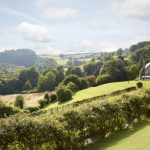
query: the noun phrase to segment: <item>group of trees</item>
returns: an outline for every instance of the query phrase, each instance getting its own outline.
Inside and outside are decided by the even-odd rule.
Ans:
[[[16,64],[14,65],[29,67],[34,65],[37,59],[37,56],[35,52],[31,50],[27,49],[18,49],[16,50],[12,50],[1,52],[0,53],[0,62],[3,63]]]
[[[142,75],[144,65],[150,61],[150,42],[141,42],[136,45],[131,46],[129,49],[121,50],[123,49],[118,49],[116,52],[106,53],[101,52],[99,57],[97,59],[93,59],[85,64],[80,66],[76,66],[72,65],[64,69],[62,66],[57,67],[56,62],[51,60],[42,58],[37,60],[40,62],[36,70],[34,66],[27,69],[23,69],[15,78],[11,79],[6,79],[0,78],[0,93],[5,94],[18,92],[25,91],[52,91],[56,89],[56,87],[65,93],[69,90],[73,93],[86,88],[90,86],[94,86],[104,84],[110,82],[123,81],[128,80],[132,80]],[[25,66],[29,66],[35,63],[35,61],[37,58],[36,54],[30,50],[6,51],[0,54],[0,59],[1,61],[5,60],[7,62],[12,61],[10,62],[14,64],[20,60],[23,60],[19,64],[23,63],[25,58],[27,62]],[[47,66],[51,61],[55,67]],[[1,60],[2,55],[5,57]],[[60,93],[62,92],[57,92]]]

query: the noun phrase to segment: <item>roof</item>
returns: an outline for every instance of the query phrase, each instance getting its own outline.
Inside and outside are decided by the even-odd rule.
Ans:
[[[145,67],[146,68],[150,67],[150,62],[146,64]]]

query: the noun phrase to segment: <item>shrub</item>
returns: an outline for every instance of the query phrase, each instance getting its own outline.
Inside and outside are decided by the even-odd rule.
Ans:
[[[138,87],[136,88],[142,88],[143,87],[143,83],[141,82],[137,82],[136,86]]]
[[[74,75],[69,75],[67,76],[66,76],[64,80],[62,82],[63,85],[67,85],[69,82],[72,82],[79,88],[77,89],[81,89],[81,85],[80,78],[78,76]]]
[[[85,78],[89,84],[91,86],[95,86],[95,83],[96,77],[93,75],[89,76],[86,76]]]
[[[105,74],[103,75],[98,75],[96,79],[96,85],[99,85],[107,83],[111,81],[111,75],[109,74]]]
[[[19,107],[21,110],[24,106],[24,99],[22,95],[18,95],[16,98],[14,106],[17,107]]]
[[[89,87],[89,85],[86,79],[82,78],[80,79],[81,85],[81,89],[85,89]]]
[[[37,107],[29,107],[25,108],[25,110],[29,110],[31,113],[39,110],[39,108]]]
[[[78,91],[78,87],[76,86],[77,85],[72,82],[69,82],[67,85],[68,88],[73,92],[77,92]]]
[[[38,102],[40,106],[38,107],[43,108],[45,105],[46,107],[47,102],[48,101],[44,99],[40,99]]]
[[[57,89],[57,98],[59,102],[64,102],[70,100],[72,97],[72,91],[69,89],[65,87],[61,87]]]
[[[50,102],[50,98],[49,93],[45,93],[44,98],[46,100],[46,104],[49,104]]]
[[[53,102],[57,100],[57,95],[55,93],[51,93],[50,96],[50,101]]]
[[[126,129],[128,127],[125,125],[132,125],[136,120],[140,120],[140,116],[141,117],[146,114],[146,109],[150,109],[145,107],[148,103],[144,101],[145,97],[145,92],[141,95],[123,95],[119,100],[114,103],[102,103],[98,101],[94,101],[90,103],[83,104],[73,109],[66,110],[63,114],[62,112],[52,115],[48,114],[36,116],[28,115],[23,115],[23,114],[1,120],[0,121],[0,149],[9,149],[9,145],[15,149],[19,147],[22,149],[30,149],[34,150],[37,149],[60,150],[79,150],[83,149],[83,144],[87,138],[91,138],[98,137],[104,138],[108,135],[115,133],[114,132]],[[150,99],[150,95],[148,95],[147,99]]]
[[[3,105],[4,106],[0,106],[0,118],[8,117],[9,116],[15,114],[15,112],[12,107]]]

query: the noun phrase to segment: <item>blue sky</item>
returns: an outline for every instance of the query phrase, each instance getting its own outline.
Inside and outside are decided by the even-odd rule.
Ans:
[[[0,0],[0,51],[12,49],[23,48],[27,48],[35,50],[35,51],[40,54],[73,53],[80,52],[90,52],[109,51],[113,51],[121,47],[125,48],[140,41],[150,40],[150,0],[81,0]]]

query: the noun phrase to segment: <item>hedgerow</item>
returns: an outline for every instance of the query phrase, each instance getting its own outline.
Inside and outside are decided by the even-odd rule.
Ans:
[[[28,115],[15,115],[6,119],[1,120],[0,125],[0,144],[1,148],[5,149],[13,145],[13,149],[20,149],[25,150],[23,149],[36,150],[42,149],[57,150],[75,150],[82,149],[85,145],[85,141],[87,138],[91,138],[95,137],[104,138],[114,132],[125,129],[136,120],[140,120],[141,116],[148,114],[150,102],[150,91],[146,91],[141,95],[123,95],[122,98],[114,103],[108,103],[106,102],[102,103],[99,101],[95,101],[85,104],[83,104],[71,110],[66,110],[62,115],[62,112],[52,115],[46,114],[32,117],[31,115],[27,116]]]

